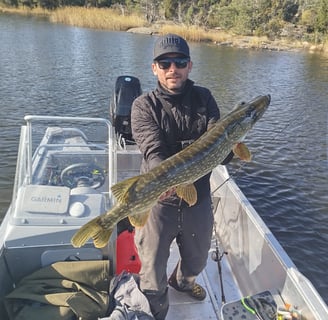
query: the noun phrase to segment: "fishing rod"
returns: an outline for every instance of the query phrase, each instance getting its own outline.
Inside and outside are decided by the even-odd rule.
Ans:
[[[221,261],[223,257],[223,256],[228,254],[228,252],[224,251],[220,252],[219,243],[218,241],[219,237],[216,230],[217,230],[217,225],[215,220],[214,218],[214,223],[215,243],[215,251],[213,251],[211,257],[213,261],[217,262],[219,278],[221,294],[221,301],[222,305],[226,303],[226,300],[224,291],[223,280],[222,265]],[[213,211],[214,213],[217,209],[220,199],[218,198],[214,198],[214,200],[216,200],[213,204]],[[221,184],[222,185],[225,183]]]
[[[216,239],[216,247],[215,251],[213,251],[211,256],[213,261],[217,262],[218,268],[219,277],[221,294],[221,300],[222,304],[225,304],[226,302],[225,294],[224,292],[223,281],[222,266],[221,261],[224,255],[228,254],[228,252],[224,251],[221,254],[220,252],[217,237]]]

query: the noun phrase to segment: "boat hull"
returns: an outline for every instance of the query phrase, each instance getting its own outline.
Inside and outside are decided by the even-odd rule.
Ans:
[[[27,125],[22,130],[13,201],[0,227],[0,319],[9,320],[4,304],[5,296],[12,292],[25,276],[59,261],[110,261],[110,277],[115,275],[115,267],[117,263],[116,244],[117,232],[113,233],[108,246],[97,250],[90,241],[80,249],[73,248],[70,242],[72,236],[85,222],[102,213],[110,207],[114,200],[109,192],[110,186],[119,181],[139,174],[141,156],[135,145],[130,144],[123,146],[116,144],[115,135],[108,120],[80,119],[83,128],[90,127],[89,122],[95,122],[98,131],[100,122],[108,133],[104,144],[86,139],[89,135],[80,130],[63,130],[60,126],[63,120],[74,121],[70,119],[57,117],[27,117]],[[198,280],[207,290],[208,296],[203,303],[192,301],[188,296],[169,289],[170,307],[167,319],[225,319],[222,307],[238,301],[243,297],[269,291],[275,299],[277,306],[283,306],[285,302],[297,307],[302,314],[302,319],[328,319],[328,308],[309,280],[300,273],[274,236],[228,173],[226,167],[220,165],[212,171],[211,182],[214,211],[215,228],[207,265]],[[81,185],[71,187],[63,185],[63,181],[54,177],[54,173],[71,171],[65,169],[74,163],[95,163],[99,169],[93,166],[91,178],[88,172],[82,172],[83,181],[91,179],[89,186]],[[56,121],[60,124],[51,130],[47,129],[37,148],[32,153],[31,144],[31,125],[33,121],[49,122]],[[168,266],[168,275],[172,271],[178,258],[178,247],[173,243]],[[105,180],[102,186],[93,181],[98,179],[101,168],[104,170]],[[81,181],[81,172],[72,170],[73,177],[77,176]],[[61,203],[56,204],[57,198],[52,195],[60,195]],[[32,198],[40,203],[28,203]],[[219,253],[222,259],[213,259]],[[49,203],[43,203],[44,199],[48,199]]]

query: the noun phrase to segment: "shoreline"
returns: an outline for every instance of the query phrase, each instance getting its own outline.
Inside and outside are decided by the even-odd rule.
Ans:
[[[51,11],[43,9],[11,8],[0,6],[0,14],[12,14],[46,18],[51,23],[60,23],[79,27],[112,31],[117,31],[128,32],[137,34],[158,35],[166,33],[176,33],[182,36],[188,41],[212,43],[213,45],[231,47],[242,49],[263,50],[273,51],[306,52],[312,54],[318,54],[328,56],[328,45],[324,43],[316,44],[306,41],[292,39],[287,37],[270,39],[266,36],[242,36],[234,34],[230,31],[218,30],[205,30],[196,26],[190,26],[180,25],[170,21],[157,21],[150,26],[146,21],[142,22],[135,19],[126,23],[122,23],[123,18],[118,15],[113,16],[119,20],[115,25],[109,25],[103,24],[104,16],[102,21],[97,22],[93,25],[89,25],[86,21],[104,14],[104,10],[109,10],[106,12],[111,12],[110,9],[92,9],[82,8],[79,13],[69,11],[77,8],[64,8],[65,11],[64,16],[57,14],[59,10]],[[77,19],[72,22],[72,19],[66,19],[71,14],[76,15]],[[88,17],[84,16],[86,14],[90,15]]]
[[[328,51],[323,44],[316,45],[312,43],[305,41],[295,41],[288,39],[278,39],[270,40],[264,36],[260,37],[256,36],[239,36],[228,33],[226,33],[226,37],[225,41],[207,41],[201,40],[198,42],[204,42],[211,43],[218,46],[223,46],[236,48],[241,49],[265,50],[272,51],[277,51],[300,52],[302,51],[310,53],[316,53],[326,55],[328,55]],[[155,35],[161,35],[160,27],[153,25],[155,26],[143,27],[137,27],[131,28],[126,31],[127,32],[138,34]],[[217,32],[216,30],[212,30],[213,33]]]

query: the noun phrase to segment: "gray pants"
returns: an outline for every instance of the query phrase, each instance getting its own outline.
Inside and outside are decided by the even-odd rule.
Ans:
[[[152,312],[156,320],[164,320],[168,311],[167,276],[166,270],[172,241],[176,239],[179,249],[181,259],[177,264],[177,279],[180,286],[186,288],[190,287],[194,284],[196,276],[203,270],[206,265],[209,250],[211,242],[213,223],[213,217],[210,194],[209,196],[190,208],[184,206],[180,208],[161,204],[159,203],[153,207],[148,220],[145,226],[141,228],[136,228],[135,241],[141,261],[142,265],[140,273],[140,288],[147,297],[149,301]]]

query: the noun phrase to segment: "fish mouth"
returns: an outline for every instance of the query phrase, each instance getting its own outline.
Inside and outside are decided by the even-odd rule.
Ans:
[[[262,96],[254,99],[253,107],[254,107],[251,117],[254,121],[257,121],[264,113],[267,109],[271,101],[271,96],[269,93],[268,95]]]
[[[268,105],[271,101],[271,95],[270,94],[266,95],[266,96],[268,100]]]

